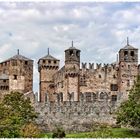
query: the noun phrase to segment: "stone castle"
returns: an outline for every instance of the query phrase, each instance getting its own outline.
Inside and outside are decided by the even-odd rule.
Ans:
[[[40,113],[39,118],[37,121],[44,129],[52,130],[55,124],[60,124],[68,131],[72,130],[79,131],[87,131],[90,124],[94,121],[113,123],[114,121],[114,117],[113,112],[120,103],[128,98],[128,94],[135,82],[136,78],[139,73],[140,69],[138,63],[138,49],[130,45],[127,38],[127,43],[125,47],[121,48],[119,51],[119,59],[117,62],[110,64],[99,64],[89,63],[88,68],[86,63],[82,63],[80,68],[80,50],[74,47],[73,42],[71,47],[65,50],[65,65],[61,68],[59,68],[59,63],[60,61],[49,54],[49,49],[47,55],[39,59],[38,63],[39,79],[39,88],[40,102],[36,101],[33,92],[33,60],[20,55],[18,50],[18,54],[0,63],[0,92],[2,96],[10,91],[19,91],[25,94],[25,96],[29,97],[32,101],[36,110]]]
[[[127,98],[128,92],[134,84],[135,81],[138,74],[138,49],[134,48],[133,46],[129,45],[129,43],[127,40],[127,45],[119,51],[119,62],[114,63],[110,64],[104,64],[102,67],[102,64],[96,64],[96,68],[95,69],[94,63],[89,63],[89,67],[87,67],[87,63],[82,63],[82,67],[80,69],[80,50],[76,49],[73,45],[72,41],[72,45],[69,49],[65,50],[65,65],[61,68],[59,70],[59,60],[55,58],[48,53],[48,55],[39,59],[38,64],[38,69],[40,76],[40,100],[41,102],[45,102],[48,100],[52,101],[56,101],[58,97],[59,98],[63,101],[79,101],[79,97],[81,94],[86,98],[87,102],[92,102],[90,101],[95,100],[98,98],[103,99],[109,97],[113,101],[117,101],[118,95],[122,93],[122,98]]]

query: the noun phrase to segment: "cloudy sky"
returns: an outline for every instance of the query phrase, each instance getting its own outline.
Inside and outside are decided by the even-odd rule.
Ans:
[[[18,49],[20,49],[20,54],[21,54],[34,60],[34,90],[38,92],[38,79],[37,62],[39,58],[47,54],[47,49],[49,46],[51,55],[61,60],[60,66],[64,66],[64,50],[71,46],[71,41],[74,40],[74,46],[81,50],[81,62],[107,63],[111,63],[116,61],[116,57],[118,50],[126,45],[126,37],[128,36],[130,39],[130,44],[136,48],[140,48],[140,2],[136,3],[103,3],[91,2],[87,3],[85,2],[77,3],[71,2],[67,3],[61,2],[48,2],[44,3],[38,2],[10,3],[6,2],[4,3],[0,2],[0,62],[16,54]]]

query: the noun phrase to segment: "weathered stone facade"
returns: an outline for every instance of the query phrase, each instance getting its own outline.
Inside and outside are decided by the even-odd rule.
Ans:
[[[27,58],[19,54],[19,50],[18,53],[18,54],[0,63],[0,89],[1,97],[4,93],[8,93],[12,91],[18,91],[24,93],[33,91],[33,60]]]
[[[138,50],[127,43],[127,45],[119,51],[119,61],[111,64],[96,64],[96,68],[94,64],[95,63],[89,63],[89,67],[87,67],[87,63],[82,63],[81,69],[80,66],[80,50],[76,49],[73,45],[73,42],[71,47],[69,49],[65,50],[65,65],[59,70],[58,71],[59,65],[59,60],[49,55],[49,54],[45,57],[40,59],[39,61],[40,85],[40,90],[41,102],[45,102],[47,100],[56,102],[56,97],[53,95],[56,93],[61,93],[62,95],[63,101],[79,101],[79,97],[81,93],[87,93],[87,100],[91,101],[91,97],[90,93],[94,93],[96,97],[96,92],[100,93],[105,92],[111,95],[112,101],[117,101],[117,95],[121,93],[123,95],[121,99],[127,99],[128,95],[128,92],[134,84],[135,81],[138,74]],[[57,63],[53,64],[55,60]],[[44,61],[46,63],[41,63]]]
[[[107,123],[111,124],[115,123],[113,111],[118,107],[120,103],[128,98],[129,91],[133,86],[137,76],[140,72],[140,66],[138,66],[138,50],[132,46],[127,42],[127,45],[119,51],[119,59],[117,62],[110,64],[99,64],[89,63],[88,67],[86,63],[82,63],[80,68],[80,50],[75,48],[72,41],[72,45],[69,49],[65,50],[65,65],[59,69],[59,60],[50,55],[48,49],[48,55],[45,56],[39,59],[38,64],[39,77],[40,77],[39,83],[40,97],[40,102],[36,101],[37,94],[34,95],[32,91],[33,85],[33,60],[27,58],[19,54],[19,53],[11,58],[7,60],[0,63],[0,89],[1,97],[11,91],[19,91],[25,94],[25,98],[29,97],[36,110],[36,111],[40,113],[37,123],[44,129],[50,131],[54,129],[56,125],[60,125],[67,131],[89,131],[91,128],[94,121]]]
[[[73,45],[69,49],[65,50],[65,65],[59,70],[59,60],[53,57],[49,54],[39,60],[40,87],[40,103],[35,103],[35,108],[40,114],[37,121],[46,131],[46,129],[50,131],[54,129],[56,125],[60,125],[62,127],[67,131],[90,131],[94,121],[107,123],[111,124],[115,123],[115,117],[113,113],[120,104],[120,103],[128,98],[129,89],[130,90],[134,84],[136,78],[140,71],[140,67],[138,65],[138,49],[132,47],[127,41],[127,45],[119,51],[119,61],[111,64],[99,64],[89,63],[89,67],[86,63],[82,63],[80,68],[80,50],[76,49]],[[55,60],[57,63],[53,64]]]
[[[56,94],[58,93],[55,94],[56,98],[56,102],[47,101],[44,105],[44,103],[35,103],[34,106],[36,110],[36,111],[40,113],[37,122],[41,128],[45,130],[46,131],[53,131],[56,127],[56,126],[64,128],[66,132],[79,132],[91,131],[95,121],[96,122],[111,124],[115,124],[114,111],[117,107],[116,101],[111,101],[111,95],[108,93],[102,93],[102,96],[100,93],[96,93],[96,97],[95,98],[95,93],[91,93],[91,100],[87,102],[87,94],[89,93],[81,93],[79,97],[79,101],[63,101],[63,99],[62,94]],[[118,95],[119,100],[121,97],[121,95]]]

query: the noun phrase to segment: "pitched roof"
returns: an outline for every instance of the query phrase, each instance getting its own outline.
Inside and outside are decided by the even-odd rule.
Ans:
[[[33,60],[19,54],[18,54],[16,55],[15,55],[12,57],[2,62],[1,63],[11,60],[22,60],[29,61],[33,61]]]
[[[123,48],[121,49],[137,49],[132,46],[128,44]]]
[[[59,60],[55,58],[49,54],[39,59],[48,60]]]
[[[9,76],[5,74],[1,74],[0,77],[1,80],[5,80],[9,79]]]

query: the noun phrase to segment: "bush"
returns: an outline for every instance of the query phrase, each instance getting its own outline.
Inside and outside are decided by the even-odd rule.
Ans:
[[[65,131],[61,128],[57,128],[52,135],[52,138],[64,138],[66,136]]]
[[[26,124],[21,128],[20,132],[22,137],[27,138],[37,138],[39,136],[40,132],[40,130],[39,130],[37,125],[33,123],[28,123],[30,124]]]

